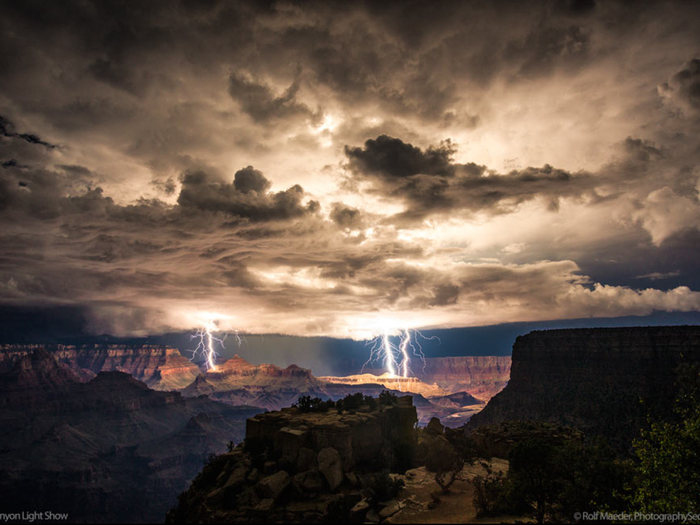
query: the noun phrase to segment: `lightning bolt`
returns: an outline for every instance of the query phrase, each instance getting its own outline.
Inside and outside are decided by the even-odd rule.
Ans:
[[[192,356],[191,360],[193,360],[199,355],[203,355],[207,370],[216,370],[216,360],[219,356],[218,352],[216,351],[217,347],[225,348],[225,342],[230,332],[226,332],[221,338],[215,335],[218,331],[218,321],[209,318],[205,323],[196,333],[190,336],[190,340],[197,340],[197,347],[192,351]],[[237,330],[232,330],[237,344],[239,347],[246,341],[244,336],[240,335]]]
[[[390,330],[385,329],[381,335],[366,342],[365,346],[370,346],[370,355],[367,361],[362,366],[361,373],[363,373],[366,367],[372,363],[381,361],[389,374],[396,377],[407,378],[412,375],[411,364],[412,356],[418,358],[422,364],[422,370],[425,370],[426,362],[421,342],[436,340],[441,343],[439,337],[435,336],[426,337],[419,330],[406,328],[398,331],[398,345],[391,342]]]

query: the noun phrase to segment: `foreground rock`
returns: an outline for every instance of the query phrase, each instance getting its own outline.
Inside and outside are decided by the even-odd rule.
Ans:
[[[372,512],[380,519],[395,514],[401,508],[400,504],[379,501],[376,491],[386,489],[383,485],[393,483],[391,476],[376,478],[377,471],[400,471],[410,467],[417,447],[414,426],[417,421],[416,411],[410,396],[405,396],[388,405],[363,406],[354,411],[341,413],[332,408],[325,412],[306,413],[296,408],[256,415],[247,422],[245,445],[218,457],[205,467],[189,489],[180,496],[178,506],[168,514],[168,523],[217,522],[252,523],[262,520],[269,522],[306,523],[347,522],[352,518],[361,522]]]

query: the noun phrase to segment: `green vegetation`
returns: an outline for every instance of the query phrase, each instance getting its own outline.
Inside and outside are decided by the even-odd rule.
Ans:
[[[573,522],[575,513],[581,512],[642,513],[648,514],[697,513],[700,505],[700,370],[697,365],[679,369],[679,394],[673,414],[667,414],[667,421],[655,421],[634,442],[634,458],[623,459],[602,439],[589,442],[578,439],[551,439],[539,427],[537,433],[516,442],[509,455],[510,468],[506,476],[487,470],[487,476],[477,476],[474,482],[475,491],[474,502],[480,516],[511,515],[530,515],[538,521]],[[561,431],[553,429],[552,436],[561,435]]]
[[[516,444],[509,457],[510,469],[506,476],[490,473],[485,477],[476,477],[474,503],[481,516],[504,514],[531,515],[541,524],[548,518],[558,522],[572,522],[575,512],[591,512],[609,509],[623,509],[626,505],[625,493],[630,474],[630,462],[618,460],[610,447],[602,440],[588,445],[577,441],[570,441],[558,444],[536,439],[531,439]]]
[[[639,439],[634,441],[635,454],[638,460],[635,483],[636,487],[632,500],[635,508],[646,513],[699,512],[700,505],[700,368],[696,365],[683,367],[680,372],[681,387],[675,411],[676,420],[665,422],[657,422],[652,424],[649,430],[643,431]]]

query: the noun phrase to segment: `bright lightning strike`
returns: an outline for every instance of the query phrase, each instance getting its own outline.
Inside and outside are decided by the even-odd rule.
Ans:
[[[217,349],[218,347],[225,348],[225,341],[230,333],[226,332],[222,337],[217,337],[216,333],[219,332],[218,327],[218,321],[209,318],[205,323],[196,333],[190,336],[190,340],[197,340],[197,347],[193,351],[192,361],[199,355],[203,356],[207,370],[216,370],[216,361],[219,356]],[[245,338],[239,334],[237,330],[233,330],[234,336],[239,347],[241,346]]]
[[[421,341],[441,340],[436,336],[426,337],[420,331],[413,329],[398,330],[398,344],[393,343],[388,330],[384,330],[382,334],[367,342],[365,346],[370,346],[370,356],[363,366],[362,371],[372,363],[381,362],[391,376],[405,378],[411,377],[412,372],[411,365],[412,356],[418,358],[421,362],[424,371],[426,364]]]

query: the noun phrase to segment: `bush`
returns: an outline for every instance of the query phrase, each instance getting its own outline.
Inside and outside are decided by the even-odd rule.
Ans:
[[[293,404],[292,407],[297,408],[301,412],[305,413],[316,412],[327,412],[331,408],[335,407],[336,405],[332,400],[324,401],[317,397],[311,398],[313,397],[306,395],[308,396],[301,396],[298,400],[298,402]]]
[[[685,365],[680,368],[679,373],[680,390],[675,409],[675,421],[665,422],[654,422],[649,430],[643,431],[640,437],[634,441],[634,452],[638,459],[636,470],[636,490],[631,501],[636,508],[645,513],[697,512],[700,507],[700,438],[700,368],[696,365]]]
[[[389,406],[396,405],[398,402],[397,396],[393,393],[386,390],[381,392],[378,398],[379,404],[385,406]]]
[[[461,471],[465,464],[465,460],[447,440],[441,437],[437,437],[430,442],[427,448],[427,454],[425,458],[425,466],[428,471],[435,473],[435,480],[444,493],[448,493],[452,484],[454,483],[457,474]]]
[[[348,411],[352,410],[356,410],[360,408],[364,403],[365,396],[361,393],[357,393],[353,394],[347,394],[343,400],[343,408]]]
[[[507,503],[507,494],[506,477],[500,472],[495,474],[490,472],[485,476],[476,476],[473,481],[474,489],[474,505],[477,510],[477,517],[495,516],[509,513],[509,509]]]

